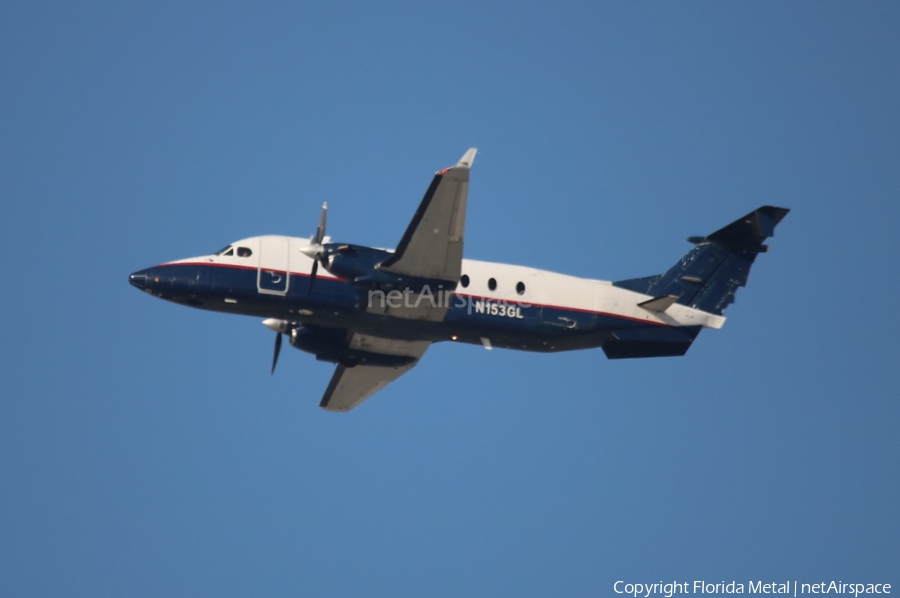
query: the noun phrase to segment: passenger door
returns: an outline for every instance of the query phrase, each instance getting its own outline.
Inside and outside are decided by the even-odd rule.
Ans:
[[[289,238],[280,236],[265,236],[260,238],[260,242],[258,254],[258,291],[263,294],[284,295],[288,292],[290,275],[290,261]]]

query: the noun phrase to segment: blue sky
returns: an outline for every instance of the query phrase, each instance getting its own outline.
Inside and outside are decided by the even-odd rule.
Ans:
[[[5,3],[0,9],[0,179],[3,291],[0,295],[0,596],[586,596],[611,595],[614,581],[764,580],[900,582],[898,317],[896,313],[900,174],[900,8],[894,3],[269,3]],[[436,169],[452,165],[470,145],[479,147],[469,198],[465,256],[553,269],[585,277],[620,279],[662,272],[689,249],[686,236],[706,234],[765,203],[792,208],[731,309],[724,330],[704,332],[685,358],[608,362],[600,350],[544,356],[452,345],[435,345],[417,368],[348,416],[326,413],[316,407],[333,368],[286,347],[275,376],[268,376],[274,335],[257,320],[191,310],[139,295],[126,281],[128,273],[163,261],[211,252],[240,237],[271,233],[309,236],[322,201],[329,201],[329,232],[336,240],[395,246]]]

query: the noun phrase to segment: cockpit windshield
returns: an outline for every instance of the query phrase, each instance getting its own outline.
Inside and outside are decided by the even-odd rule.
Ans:
[[[218,256],[222,256],[233,255],[233,245],[229,245],[224,248],[213,254],[214,255]]]

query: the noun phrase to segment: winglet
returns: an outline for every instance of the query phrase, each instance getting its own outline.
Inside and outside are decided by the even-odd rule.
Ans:
[[[475,156],[477,152],[477,148],[472,147],[462,157],[458,163],[455,167],[460,168],[471,168],[474,161]]]

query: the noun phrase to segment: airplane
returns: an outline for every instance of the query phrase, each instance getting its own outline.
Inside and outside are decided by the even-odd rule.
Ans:
[[[464,233],[470,170],[477,150],[471,147],[455,166],[438,171],[395,250],[332,242],[325,234],[327,204],[323,204],[316,233],[309,239],[271,235],[237,240],[216,253],[168,262],[130,274],[130,284],[156,297],[200,309],[265,318],[262,323],[276,333],[271,374],[275,369],[285,335],[291,346],[337,366],[319,406],[328,411],[347,412],[414,367],[432,343],[445,341],[536,352],[600,348],[609,359],[683,356],[703,328],[720,329],[725,324],[724,310],[733,302],[737,288],[745,285],[754,259],[769,248],[763,243],[790,210],[766,205],[704,237],[688,237],[694,247],[664,274],[617,281],[594,280],[522,266],[463,259]]]

